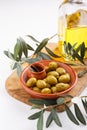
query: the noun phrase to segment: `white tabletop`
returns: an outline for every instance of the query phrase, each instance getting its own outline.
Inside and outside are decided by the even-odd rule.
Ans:
[[[44,1],[38,0],[0,0],[0,82],[1,80],[0,87],[0,130],[36,130],[36,126],[37,122],[36,120],[34,121],[28,120],[27,117],[34,113],[37,110],[30,110],[31,107],[11,97],[7,92],[5,88],[5,82],[7,78],[12,72],[11,67],[10,69],[11,61],[11,60],[6,57],[3,53],[4,50],[8,50],[12,51],[18,37],[21,36],[21,37],[26,35],[29,34],[33,36],[39,40],[41,40],[44,38],[49,37],[57,33],[57,21],[58,9],[58,5],[59,1],[57,0],[42,0]],[[51,125],[48,129],[49,130],[54,130],[52,129],[59,130],[69,130],[67,129],[74,130],[86,130],[87,126],[82,126],[84,125],[77,126],[72,123],[67,117],[65,112],[61,113],[59,113],[60,118],[62,123],[63,123],[63,127],[61,128],[57,126],[54,122]],[[50,112],[46,112],[44,116],[44,121],[46,121],[46,118],[49,113]],[[87,89],[85,89],[82,94],[83,95],[87,95]],[[45,123],[44,125],[44,130],[46,130]],[[55,41],[56,43],[56,39],[52,39]],[[80,106],[82,109],[83,110],[82,106]],[[73,107],[70,108],[73,109]],[[79,102],[78,103],[81,105]]]

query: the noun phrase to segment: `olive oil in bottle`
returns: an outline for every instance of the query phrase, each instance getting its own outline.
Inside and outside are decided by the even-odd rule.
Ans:
[[[58,38],[59,36],[58,46],[59,50],[63,56],[64,52],[64,46],[63,44],[65,40],[68,44],[68,41],[71,45],[75,45],[73,44],[77,43],[77,46],[81,44],[83,41],[85,44],[86,49],[87,47],[87,0],[69,0],[65,1],[59,8],[58,23]],[[86,56],[87,58],[87,55]]]

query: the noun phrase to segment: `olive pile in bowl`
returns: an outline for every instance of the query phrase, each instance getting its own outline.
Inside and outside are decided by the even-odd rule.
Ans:
[[[52,60],[44,60],[39,62],[37,62],[43,64],[45,68],[46,74],[46,76],[42,79],[38,79],[34,77],[28,77],[27,73],[29,69],[29,66],[24,69],[20,77],[20,80],[23,87],[32,97],[40,98],[51,99],[56,98],[60,95],[64,94],[70,91],[75,85],[77,81],[77,76],[74,70],[74,69],[67,65],[61,62],[57,62]]]

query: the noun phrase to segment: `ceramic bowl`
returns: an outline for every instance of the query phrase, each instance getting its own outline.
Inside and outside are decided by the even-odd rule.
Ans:
[[[32,63],[29,67],[28,72],[28,76],[29,78],[34,77],[37,79],[44,79],[46,76],[45,66],[41,63],[39,62],[34,62],[36,63]]]
[[[26,92],[28,92],[31,97],[41,99],[55,99],[59,97],[60,95],[64,95],[70,91],[74,88],[77,82],[77,75],[74,69],[70,66],[64,63],[56,61],[58,64],[58,66],[63,67],[66,71],[66,72],[70,74],[71,79],[69,85],[70,83],[70,87],[67,89],[63,91],[55,93],[49,94],[45,94],[33,91],[32,89],[26,86],[26,82],[29,77],[28,78],[28,74],[29,68],[31,66],[27,66],[22,72],[20,76],[20,81],[22,86]],[[39,63],[45,65],[43,66],[48,66],[48,64],[52,61],[54,60],[43,60],[35,63]]]

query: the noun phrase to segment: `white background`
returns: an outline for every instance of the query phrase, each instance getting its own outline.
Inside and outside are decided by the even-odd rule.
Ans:
[[[41,40],[44,38],[49,37],[56,33],[58,28],[57,24],[58,6],[59,0],[0,0],[0,130],[36,130],[36,127],[37,121],[31,121],[26,118],[31,115],[36,110],[30,110],[31,107],[11,97],[7,92],[5,88],[5,82],[7,78],[12,72],[11,67],[10,69],[11,62],[3,53],[4,50],[8,50],[13,51],[13,48],[16,42],[16,40],[19,36],[23,37],[28,34],[32,35],[39,40]],[[61,113],[59,113],[59,116],[63,124],[63,128],[58,127],[54,122],[51,125],[48,129],[49,130],[54,130],[52,129],[59,130],[69,130],[67,129],[74,130],[86,130],[87,126],[82,126],[84,125],[77,126],[72,123],[67,117],[65,112]],[[46,112],[44,117],[44,121],[46,121],[46,118],[49,113],[50,112]],[[87,95],[87,90],[86,88],[82,94],[83,95]],[[83,107],[81,106],[80,102],[78,102],[83,112],[84,113]],[[46,130],[45,125],[44,123],[44,130]],[[73,111],[73,106],[71,108]],[[32,46],[34,45],[31,42]],[[56,42],[55,39],[54,42]]]

